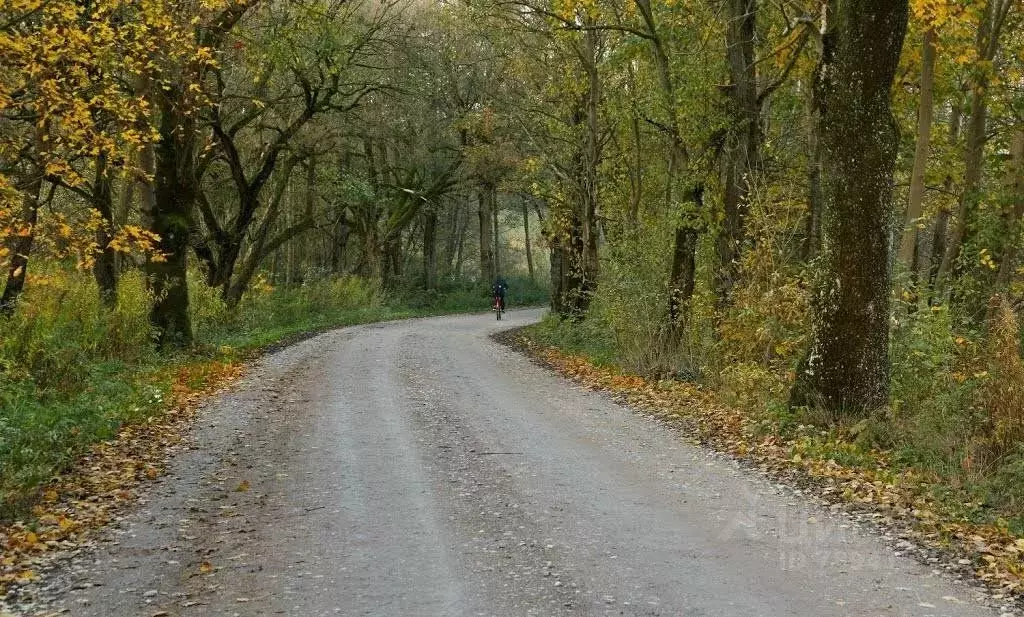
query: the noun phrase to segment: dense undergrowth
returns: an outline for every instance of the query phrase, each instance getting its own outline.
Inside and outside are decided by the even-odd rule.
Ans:
[[[125,423],[137,422],[163,412],[176,369],[196,362],[238,362],[259,349],[297,335],[345,325],[436,314],[488,310],[489,290],[473,282],[447,281],[435,292],[418,291],[411,282],[385,292],[358,278],[323,279],[293,288],[274,288],[260,281],[235,311],[228,310],[215,292],[195,280],[191,286],[192,318],[198,344],[191,350],[168,355],[155,350],[147,317],[149,302],[143,282],[137,274],[127,274],[121,284],[118,307],[111,312],[100,305],[94,282],[86,275],[53,271],[33,282],[13,318],[0,322],[0,521],[24,514],[41,487],[96,442],[111,439]],[[511,307],[545,302],[545,287],[525,279],[512,279],[509,298]]]

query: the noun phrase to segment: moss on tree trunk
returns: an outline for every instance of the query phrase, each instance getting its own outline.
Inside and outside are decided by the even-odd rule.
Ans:
[[[890,108],[892,84],[907,26],[908,8],[906,0],[872,0],[856,3],[833,0],[829,2],[830,21],[816,83],[816,102],[821,118],[822,185],[824,201],[821,272],[816,283],[811,341],[792,393],[793,403],[817,406],[835,415],[863,415],[887,405],[889,393],[889,320],[891,269],[892,180],[897,148],[897,130]]]

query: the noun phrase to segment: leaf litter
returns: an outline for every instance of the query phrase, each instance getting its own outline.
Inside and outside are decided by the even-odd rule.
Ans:
[[[833,509],[840,508],[857,515],[859,519],[893,532],[905,552],[909,541],[925,550],[914,554],[933,568],[939,560],[947,562],[946,570],[978,581],[989,589],[994,600],[1024,605],[1024,538],[1012,534],[1004,525],[968,521],[957,504],[935,498],[935,486],[924,471],[893,465],[891,453],[876,448],[865,453],[866,461],[860,464],[841,463],[833,453],[854,450],[855,444],[849,437],[831,435],[826,448],[818,447],[805,437],[791,437],[764,433],[753,416],[723,403],[714,392],[689,382],[648,379],[612,367],[596,365],[584,356],[571,354],[534,340],[521,330],[495,337],[588,389],[604,392],[640,412],[693,434],[701,443],[745,463],[788,486],[809,489]]]
[[[62,557],[87,547],[96,540],[97,532],[137,499],[143,486],[162,475],[169,457],[183,444],[183,436],[204,399],[235,381],[245,371],[242,363],[213,360],[190,364],[176,369],[166,410],[142,422],[125,425],[114,439],[93,445],[67,472],[56,477],[40,490],[30,519],[0,526],[0,617],[6,617],[2,604],[4,597],[15,597],[21,587],[38,579]]]

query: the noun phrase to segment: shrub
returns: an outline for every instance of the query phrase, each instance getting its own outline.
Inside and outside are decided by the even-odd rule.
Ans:
[[[28,287],[15,314],[0,325],[4,329],[0,338],[0,363],[7,367],[7,378],[30,378],[38,388],[65,391],[77,390],[87,385],[90,366],[97,361],[137,362],[152,353],[151,333],[147,318],[148,298],[143,287],[141,276],[134,274],[126,276],[121,286],[121,300],[115,311],[108,311],[100,306],[96,286],[89,277],[54,270],[35,278]]]
[[[618,362],[626,369],[641,375],[682,375],[692,379],[699,374],[699,362],[695,359],[696,348],[687,331],[683,336],[673,332],[668,318],[670,257],[674,232],[670,233],[672,226],[658,221],[644,221],[637,230],[626,233],[618,243],[608,248],[609,253],[602,262],[601,278],[586,322],[592,328],[596,322],[607,328]]]
[[[877,430],[873,434],[884,442],[878,445],[895,446],[903,457],[946,475],[959,473],[961,460],[978,424],[979,414],[974,404],[981,377],[977,365],[978,347],[971,339],[954,334],[955,319],[947,307],[941,306],[904,314],[892,338],[890,355],[892,363],[891,408],[886,430]]]

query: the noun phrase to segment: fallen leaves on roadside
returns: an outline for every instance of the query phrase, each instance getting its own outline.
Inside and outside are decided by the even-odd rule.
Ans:
[[[1002,525],[972,523],[945,502],[936,501],[932,493],[934,480],[922,471],[895,467],[888,452],[877,450],[864,452],[840,437],[829,437],[827,443],[816,442],[804,437],[788,438],[756,431],[754,418],[721,402],[714,393],[689,382],[649,380],[611,368],[596,366],[585,357],[563,353],[560,349],[537,343],[521,333],[514,344],[537,360],[590,389],[609,392],[631,406],[667,422],[685,422],[704,443],[731,456],[751,462],[769,475],[799,484],[811,484],[824,499],[871,513],[877,523],[897,527],[923,545],[950,555],[985,584],[1006,594],[1024,594],[1024,538],[1015,537]],[[838,463],[836,453],[855,452],[867,456],[868,464],[852,465]]]
[[[181,436],[203,398],[237,378],[243,371],[242,364],[208,361],[181,367],[174,375],[167,411],[143,422],[124,426],[113,440],[94,445],[68,472],[59,476],[40,490],[31,521],[14,523],[0,529],[0,599],[12,588],[34,580],[39,570],[53,554],[65,549],[73,549],[87,543],[95,530],[110,521],[119,510],[134,500],[142,483],[156,478],[163,472],[167,458],[181,440]]]

